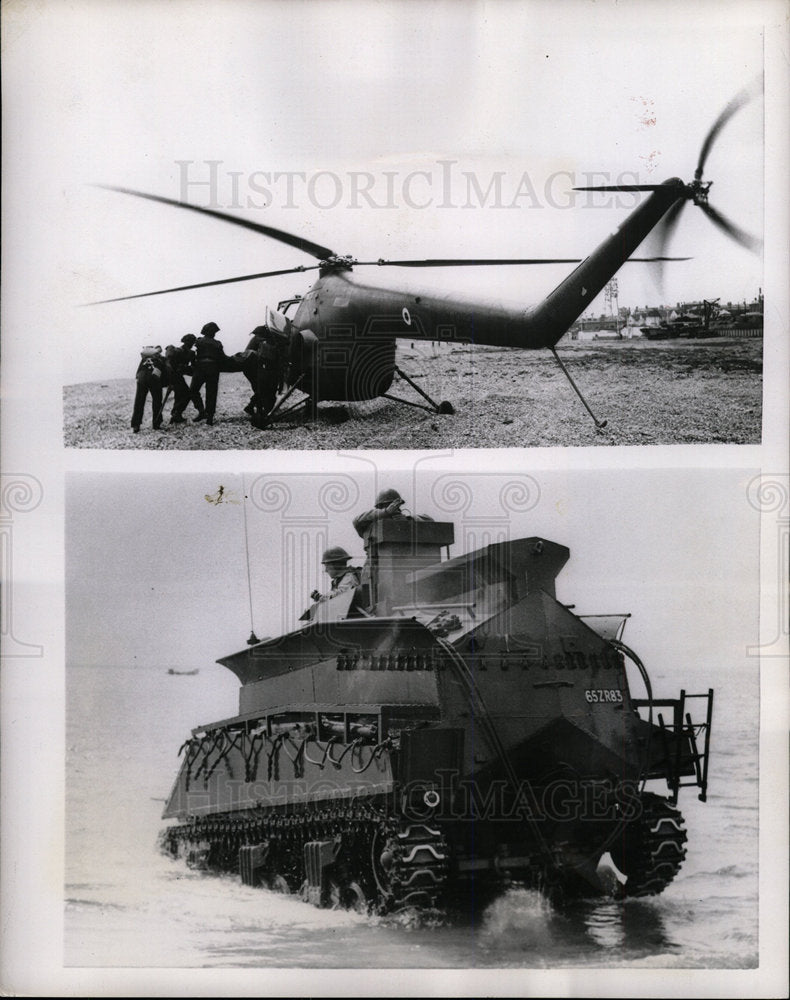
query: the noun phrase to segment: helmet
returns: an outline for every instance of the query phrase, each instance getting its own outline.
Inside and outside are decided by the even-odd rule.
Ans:
[[[331,547],[324,551],[322,558],[322,563],[325,564],[331,562],[346,561],[351,559],[351,555],[343,548],[339,546]]]
[[[221,329],[218,326],[215,322],[209,322],[203,326],[201,332],[201,336],[212,336]]]
[[[195,335],[190,333],[191,334],[187,334],[181,338],[181,343],[185,344],[186,346],[191,347],[195,343],[197,339]]]
[[[385,489],[379,492],[376,499],[376,507],[386,506],[395,501],[404,502],[403,499],[397,491],[391,488],[389,489]]]

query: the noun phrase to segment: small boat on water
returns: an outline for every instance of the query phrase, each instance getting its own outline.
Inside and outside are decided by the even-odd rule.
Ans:
[[[167,672],[169,676],[170,675],[189,676],[197,675],[199,672],[199,668],[187,671],[177,670],[170,667]]]

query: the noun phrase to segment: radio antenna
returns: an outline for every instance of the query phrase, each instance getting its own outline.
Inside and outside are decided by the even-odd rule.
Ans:
[[[242,473],[242,480],[244,539],[247,575],[249,608],[251,631],[248,639],[247,644],[251,646],[256,644],[260,641],[254,631],[251,580],[250,560],[247,519],[247,503],[248,499],[244,480],[244,476]]]

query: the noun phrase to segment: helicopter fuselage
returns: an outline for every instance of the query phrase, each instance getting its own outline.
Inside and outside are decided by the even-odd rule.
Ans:
[[[291,324],[291,382],[301,377],[301,385],[314,400],[357,401],[372,399],[387,393],[395,372],[395,342],[397,337],[423,341],[456,342],[524,349],[552,348],[588,306],[675,202],[686,196],[684,184],[674,177],[654,192],[538,305],[524,306],[409,287],[383,287],[366,281],[353,270],[354,260],[336,257],[321,264],[320,277],[300,302]]]

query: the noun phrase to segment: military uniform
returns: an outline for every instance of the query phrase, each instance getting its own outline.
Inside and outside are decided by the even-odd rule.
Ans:
[[[213,424],[218,391],[219,375],[222,368],[228,361],[222,343],[215,339],[214,334],[220,330],[214,322],[203,326],[202,334],[196,343],[196,358],[193,364],[193,373],[190,389],[193,399],[200,398],[200,390],[205,384],[205,408],[203,413],[199,412],[196,420],[203,419],[204,414],[209,425]]]
[[[373,592],[372,581],[372,568],[375,563],[375,549],[371,546],[370,539],[371,529],[375,523],[384,519],[394,521],[432,521],[428,515],[419,515],[415,517],[402,513],[401,508],[404,502],[396,490],[388,489],[379,492],[376,501],[376,506],[372,509],[364,512],[353,519],[353,525],[358,534],[363,538],[366,557],[366,561],[361,571],[360,584],[366,588],[370,599],[370,607],[375,604],[376,596]]]
[[[360,582],[361,569],[351,566],[346,568],[345,572],[340,576],[332,580],[329,597],[333,597],[349,590],[356,589]]]
[[[251,386],[252,396],[244,411],[261,421],[274,408],[277,392],[283,389],[283,358],[275,335],[266,326],[255,328],[245,351],[254,353],[250,364],[243,370]]]
[[[383,509],[376,507],[359,515],[353,519],[353,524],[358,534],[364,539],[367,551],[370,530],[377,521],[384,519],[398,521],[410,521],[415,519],[412,516],[404,514],[399,511],[389,514],[387,513],[386,508]]]
[[[163,386],[167,384],[167,374],[165,362],[160,353],[142,357],[136,373],[136,390],[131,421],[131,427],[136,434],[139,430],[143,419],[146,400],[150,392],[151,397],[153,429],[158,429],[161,425],[162,394]]]
[[[183,413],[191,400],[199,415],[203,415],[205,411],[202,399],[198,391],[193,391],[184,376],[192,374],[196,355],[194,351],[184,343],[184,346],[174,348],[167,359],[169,368],[170,381],[174,394],[174,402],[171,417],[171,423],[179,423],[184,421]]]
[[[311,596],[314,601],[323,601],[350,590],[356,589],[360,582],[360,568],[344,565],[352,557],[341,547],[332,547],[325,551],[322,558],[322,563],[331,580],[331,586],[328,594],[322,594],[314,590]]]

